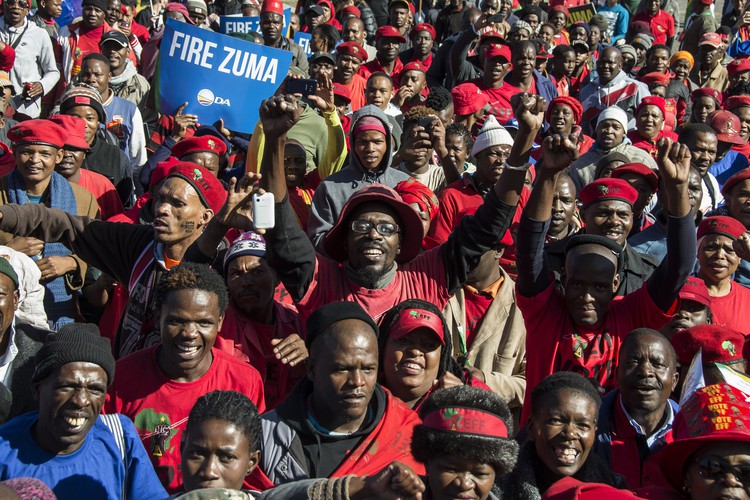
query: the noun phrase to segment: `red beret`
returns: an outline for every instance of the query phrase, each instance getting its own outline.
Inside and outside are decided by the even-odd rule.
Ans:
[[[194,136],[188,139],[184,139],[178,142],[172,149],[172,155],[178,159],[183,157],[188,154],[203,152],[213,153],[220,157],[227,153],[227,147],[223,141],[211,135],[198,136]]]
[[[731,191],[731,190],[735,185],[748,179],[750,179],[750,168],[746,168],[741,170],[733,175],[726,181],[722,187],[721,192],[726,198]]]
[[[30,144],[49,145],[62,150],[67,138],[67,134],[65,130],[57,124],[45,119],[35,119],[19,123],[11,128],[7,133],[8,139],[17,145],[20,144]]]
[[[743,359],[743,350],[745,339],[743,334],[727,327],[716,325],[705,324],[695,326],[679,331],[673,335],[671,342],[678,356],[679,363],[687,366],[700,348],[702,351],[703,364],[735,362]]]
[[[415,203],[419,206],[421,211],[429,213],[430,220],[434,220],[438,212],[439,206],[438,199],[432,190],[420,182],[413,179],[400,182],[396,185],[394,189],[402,198],[404,202],[408,204]]]
[[[504,40],[504,36],[499,32],[494,30],[490,30],[488,31],[483,33],[480,37],[480,43],[485,41],[487,40],[496,39],[500,42]]]
[[[338,96],[344,98],[349,104],[351,101],[351,93],[347,87],[339,83],[334,83],[334,96]]]
[[[426,23],[420,23],[415,26],[410,32],[410,38],[412,38],[422,31],[426,31],[429,33],[433,40],[436,38],[436,31],[434,27],[430,24]]]
[[[699,88],[693,91],[691,95],[691,99],[694,103],[699,97],[707,96],[713,98],[721,107],[722,101],[722,94],[717,90],[712,88],[705,87]]]
[[[488,60],[497,57],[503,57],[506,61],[511,62],[511,50],[509,46],[505,44],[492,44],[488,46],[485,52],[485,58]]]
[[[726,236],[734,240],[740,237],[746,230],[745,226],[738,220],[728,216],[711,216],[703,219],[699,225],[697,233],[697,238],[701,238],[707,235],[714,234],[718,234]]]
[[[583,113],[583,108],[579,101],[573,97],[567,96],[560,96],[555,98],[549,103],[545,116],[545,120],[549,122],[552,110],[555,106],[562,105],[569,107],[572,110],[576,124],[580,124]]]
[[[396,38],[402,43],[406,43],[406,38],[400,33],[398,29],[392,26],[387,25],[379,27],[376,31],[375,38],[376,42],[382,38]]]
[[[568,18],[570,15],[569,11],[567,8],[564,4],[557,4],[559,5],[554,5],[549,8],[549,12],[550,14],[555,11],[559,11],[563,12]]]
[[[739,145],[747,144],[747,140],[743,139],[740,135],[741,123],[738,117],[729,111],[723,110],[718,110],[709,114],[706,119],[706,124],[710,126],[716,133],[718,140],[724,142]]]
[[[205,207],[211,209],[215,214],[219,211],[227,199],[227,192],[216,176],[207,169],[197,164],[189,162],[179,162],[170,170],[167,178],[176,177],[188,182],[196,191],[201,201]]]
[[[151,173],[149,181],[149,185],[154,186],[167,177],[171,169],[175,166],[181,162],[172,156],[169,156],[165,161],[157,163],[155,168]]]
[[[579,197],[584,209],[593,204],[598,202],[610,200],[619,200],[627,203],[632,207],[638,197],[638,191],[627,182],[621,179],[611,178],[602,178],[594,181],[583,188],[579,193]]]
[[[265,0],[262,5],[260,13],[262,14],[268,12],[276,13],[283,16],[283,12],[284,6],[283,2],[280,0]]]
[[[363,62],[367,60],[367,52],[361,45],[356,42],[348,41],[349,42],[344,42],[338,45],[336,49],[339,55],[350,55],[358,58]]]
[[[729,75],[735,75],[746,71],[750,71],[750,58],[739,58],[741,59],[736,59],[727,65],[727,71]]]
[[[340,16],[343,18],[344,15],[349,14],[355,17],[359,18],[361,17],[361,13],[360,9],[353,5],[349,5],[342,8],[339,12]]]
[[[427,69],[424,64],[419,61],[411,61],[406,64],[403,67],[400,74],[403,75],[405,72],[415,70],[413,71],[418,71],[426,73]]]
[[[611,178],[622,178],[622,176],[629,173],[645,177],[651,187],[652,193],[656,193],[658,186],[658,176],[656,172],[644,164],[642,163],[627,163],[619,166],[611,172]]]
[[[640,498],[633,493],[627,490],[622,490],[605,484],[595,483],[584,483],[570,476],[561,479],[548,488],[541,499],[543,500],[634,500]]]
[[[638,105],[636,109],[636,117],[642,108],[648,105],[652,105],[658,107],[662,113],[663,117],[666,117],[666,102],[664,98],[657,96],[645,96]]]
[[[48,118],[48,120],[58,125],[64,129],[67,135],[65,142],[65,146],[81,150],[87,150],[91,148],[85,139],[86,127],[86,121],[76,116],[68,115],[53,115]]]
[[[648,84],[657,83],[661,85],[665,86],[669,85],[670,81],[669,75],[659,72],[650,72],[642,77],[641,80],[644,84]]]
[[[750,96],[746,95],[737,95],[728,98],[724,104],[724,109],[731,111],[737,108],[742,107],[750,107]]]
[[[472,114],[486,106],[490,102],[490,98],[484,93],[473,83],[465,82],[454,87],[451,91],[455,114],[460,116]]]
[[[686,281],[679,293],[679,298],[682,300],[686,300],[695,302],[707,307],[711,307],[711,299],[707,288],[702,279],[690,276]]]

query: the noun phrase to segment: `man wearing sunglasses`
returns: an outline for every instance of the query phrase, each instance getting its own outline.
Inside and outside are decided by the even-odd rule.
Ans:
[[[10,72],[10,78],[13,85],[14,96],[11,101],[11,106],[15,109],[18,116],[24,115],[30,118],[39,118],[42,106],[42,97],[54,88],[61,75],[56,64],[51,39],[46,31],[27,19],[31,4],[31,0],[3,0],[3,14],[0,20],[0,39],[5,45],[2,50],[2,56],[6,57],[15,51],[15,61]],[[0,112],[5,112],[4,108]]]

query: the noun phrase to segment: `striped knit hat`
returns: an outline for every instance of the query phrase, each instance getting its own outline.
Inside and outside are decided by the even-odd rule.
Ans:
[[[80,105],[92,107],[96,110],[100,123],[106,124],[106,114],[103,107],[101,96],[95,88],[87,85],[70,85],[64,92],[60,100],[60,112],[64,114],[70,109]]]

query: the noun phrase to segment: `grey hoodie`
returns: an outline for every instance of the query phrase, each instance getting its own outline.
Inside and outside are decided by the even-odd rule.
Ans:
[[[324,179],[316,190],[312,201],[311,214],[307,229],[308,235],[319,252],[323,253],[322,243],[325,235],[334,225],[342,211],[345,204],[353,193],[368,185],[379,183],[394,188],[398,183],[410,179],[409,175],[391,167],[391,131],[388,117],[377,106],[367,105],[358,110],[353,116],[351,130],[355,130],[357,122],[363,117],[370,116],[379,119],[383,124],[386,131],[387,151],[377,171],[366,171],[353,150],[349,156],[348,165],[338,172]]]

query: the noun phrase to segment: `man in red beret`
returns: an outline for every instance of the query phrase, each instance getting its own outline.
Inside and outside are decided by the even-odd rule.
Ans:
[[[412,47],[399,53],[399,59],[405,64],[412,61],[419,61],[428,71],[434,55],[433,47],[436,34],[435,30],[432,25],[426,23],[422,23],[417,25],[410,31],[409,36],[412,43]]]
[[[612,173],[610,178],[616,178],[624,180],[630,184],[636,191],[638,195],[636,200],[633,204],[633,225],[628,237],[633,236],[653,224],[653,217],[644,213],[644,211],[657,191],[658,187],[658,174],[644,164],[640,163],[626,163],[616,168]]]
[[[0,180],[0,202],[4,204],[18,204],[20,208],[39,207],[60,209],[63,218],[66,214],[96,218],[99,212],[98,204],[93,196],[83,188],[69,183],[64,177],[54,171],[56,164],[62,161],[64,154],[63,149],[68,135],[62,127],[47,120],[28,120],[9,129],[8,136],[13,144],[16,169]],[[56,330],[62,325],[75,321],[77,304],[75,296],[83,285],[87,267],[83,259],[73,254],[71,250],[53,242],[47,244],[29,234],[3,228],[0,234],[0,244],[6,245],[31,257],[38,258],[37,262],[46,291],[44,304],[51,327]]]
[[[672,339],[675,334],[681,331],[698,325],[709,324],[713,323],[713,315],[711,309],[711,299],[707,288],[702,280],[696,277],[691,276],[687,280],[685,284],[680,291],[679,295],[680,301],[679,309],[671,321],[659,330],[668,339]]]
[[[735,146],[746,146],[748,141],[742,138],[740,131],[742,127],[739,118],[729,111],[723,110],[718,110],[708,115],[706,122],[716,133],[718,141],[716,158],[714,164],[709,168],[709,172],[715,177],[720,186],[734,174],[748,167],[748,158],[731,148]]]
[[[392,100],[393,104],[399,107],[404,114],[409,111],[412,107],[422,104],[425,99],[424,95],[426,87],[426,69],[419,61],[412,61],[404,65],[399,75],[399,88]]]
[[[746,227],[738,220],[728,216],[714,216],[705,218],[698,227],[698,249],[697,258],[699,265],[697,275],[707,286],[711,300],[711,307],[715,324],[730,327],[745,334],[750,333],[750,310],[747,306],[750,302],[750,290],[736,282],[733,277],[741,259],[735,250],[736,245],[746,244],[747,238]]]
[[[333,80],[334,82],[343,86],[348,89],[351,101],[351,111],[355,112],[366,104],[365,93],[367,82],[359,73],[360,68],[368,57],[366,50],[359,43],[352,41],[347,41],[340,44],[336,47],[337,57],[336,55],[337,63],[334,69]]]
[[[292,65],[300,69],[303,74],[308,74],[309,67],[307,57],[303,49],[297,44],[283,35],[283,28],[284,18],[283,13],[284,5],[281,0],[265,0],[262,5],[260,16],[260,29],[262,33],[264,45],[270,47],[293,52]]]
[[[221,161],[227,152],[227,147],[223,141],[211,135],[203,135],[201,136],[194,136],[188,139],[184,139],[172,147],[172,155],[180,161],[198,164],[211,172],[214,176],[219,177],[221,169]]]
[[[159,342],[153,297],[154,287],[164,273],[192,255],[200,259],[201,251],[195,248],[190,255],[189,250],[217,213],[223,221],[239,202],[250,195],[251,186],[243,184],[242,188],[234,189],[235,184],[229,183],[234,195],[228,199],[226,189],[210,171],[199,165],[191,163],[177,163],[169,172],[155,197],[153,225],[120,224],[91,220],[83,217],[67,216],[39,204],[6,204],[0,207],[0,230],[23,236],[33,233],[50,242],[58,241],[73,250],[85,261],[128,287],[129,299],[117,332],[102,332],[107,336],[115,338],[114,349],[117,358]]]
[[[401,44],[405,42],[406,38],[395,27],[386,25],[377,29],[375,37],[375,44],[377,52],[376,58],[361,67],[359,72],[362,77],[367,78],[370,74],[378,72],[384,72],[396,80],[404,65],[398,57]]]
[[[703,375],[706,386],[725,382],[715,363],[721,363],[744,374],[746,367],[746,362],[743,353],[746,337],[743,333],[730,328],[713,324],[702,324],[683,329],[673,336],[671,341],[678,356],[682,371],[680,375],[684,378],[696,353],[701,350],[703,365]]]
[[[737,95],[728,98],[724,104],[724,109],[734,114],[739,119],[741,126],[739,133],[740,137],[746,141],[750,140],[750,96],[746,95]],[[750,143],[732,145],[732,150],[737,152],[746,157],[750,157]]]
[[[743,57],[734,60],[727,65],[728,81],[729,81],[728,90],[730,91],[741,81],[750,82],[750,57]]]
[[[657,329],[666,324],[676,308],[678,295],[693,266],[695,253],[694,225],[687,188],[687,180],[690,167],[690,153],[685,146],[665,140],[660,150],[659,166],[664,185],[666,209],[669,215],[668,256],[653,272],[643,286],[633,287],[630,277],[623,273],[623,262],[629,252],[620,241],[632,220],[632,204],[637,195],[630,185],[619,179],[609,179],[580,193],[588,234],[572,236],[566,245],[559,289],[551,277],[550,268],[544,253],[544,238],[551,215],[556,178],[578,154],[574,142],[562,136],[559,140],[544,142],[543,168],[538,171],[534,189],[521,219],[516,237],[517,285],[517,303],[524,316],[527,334],[527,351],[535,354],[527,357],[527,388],[533,388],[544,377],[558,370],[575,371],[595,381],[606,390],[615,385],[614,368],[621,344],[628,333],[637,328],[647,327]],[[615,300],[623,281],[631,281],[630,287],[621,299]],[[532,409],[525,403],[522,422]]]

